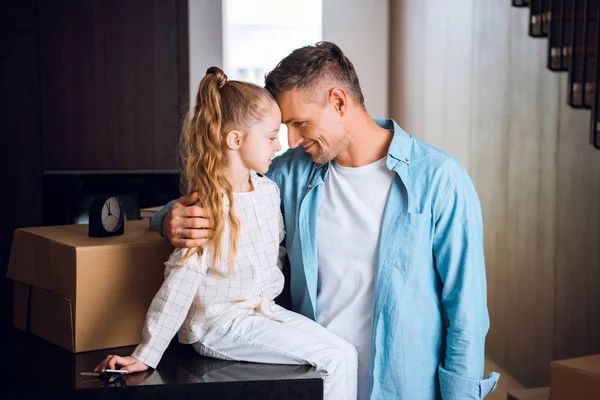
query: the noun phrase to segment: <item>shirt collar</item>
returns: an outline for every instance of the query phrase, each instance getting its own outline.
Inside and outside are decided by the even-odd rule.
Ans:
[[[391,157],[397,161],[410,166],[410,155],[412,144],[411,136],[405,131],[392,119],[373,119],[376,124],[382,128],[393,132],[393,137],[388,150],[388,160],[387,164],[390,169],[395,168],[390,163],[389,157]],[[327,172],[330,162],[327,162],[323,164],[314,163],[314,168],[319,169],[326,166],[325,171]]]
[[[411,136],[406,132],[392,119],[373,119],[381,128],[393,131],[393,137],[388,151],[388,155],[400,162],[409,165],[411,160],[410,156],[412,144]]]

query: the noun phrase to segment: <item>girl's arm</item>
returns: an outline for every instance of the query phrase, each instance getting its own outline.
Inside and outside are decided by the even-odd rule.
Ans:
[[[285,236],[286,234],[284,220],[282,212],[280,191],[278,186],[274,185],[276,190],[277,200],[277,206],[275,211],[278,215],[279,219],[279,248],[277,264],[280,270],[283,270],[283,266],[287,252],[285,245]]]
[[[134,358],[151,367],[155,368],[172,339],[178,331],[185,319],[201,282],[204,278],[206,269],[198,255],[194,255],[183,261],[187,249],[177,249],[166,263],[165,280],[153,299],[149,308],[142,334],[142,340],[132,354]]]
[[[279,236],[279,248],[277,264],[280,270],[283,270],[283,265],[287,253],[285,245],[285,232],[282,214],[280,213],[280,220],[279,227],[280,225]]]

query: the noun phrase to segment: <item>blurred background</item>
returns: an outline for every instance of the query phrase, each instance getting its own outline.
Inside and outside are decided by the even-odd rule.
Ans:
[[[371,116],[394,118],[407,132],[454,155],[468,168],[482,202],[485,229],[485,246],[491,328],[487,340],[487,356],[521,385],[531,387],[549,384],[549,361],[600,352],[600,157],[598,131],[598,1],[586,1],[434,0],[53,0],[4,0],[0,6],[1,170],[4,177],[0,208],[3,212],[0,234],[1,311],[3,327],[11,325],[12,283],[5,277],[14,228],[87,222],[87,210],[95,195],[116,194],[124,200],[128,219],[136,219],[139,208],[161,205],[179,196],[176,155],[179,126],[208,66],[222,66],[229,77],[263,84],[264,75],[293,49],[324,39],[338,44],[355,65]],[[286,130],[281,129],[282,144],[287,147]]]

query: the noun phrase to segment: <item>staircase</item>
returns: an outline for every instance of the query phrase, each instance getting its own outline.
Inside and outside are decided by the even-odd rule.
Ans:
[[[591,144],[600,151],[600,63],[598,63],[598,54],[600,54],[600,0],[512,0],[512,5],[516,7],[528,7],[530,15],[529,22],[529,35],[536,38],[548,37],[547,67],[553,71],[568,71],[568,104],[575,108],[585,108],[591,110],[590,123],[590,136]]]

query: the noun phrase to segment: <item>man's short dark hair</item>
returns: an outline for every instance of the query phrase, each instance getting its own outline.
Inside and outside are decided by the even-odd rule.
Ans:
[[[295,50],[281,61],[265,78],[265,88],[277,99],[284,92],[298,88],[314,88],[325,79],[337,83],[351,95],[355,102],[364,107],[364,99],[357,75],[353,65],[338,46],[330,42],[322,41],[313,45],[309,45]]]

